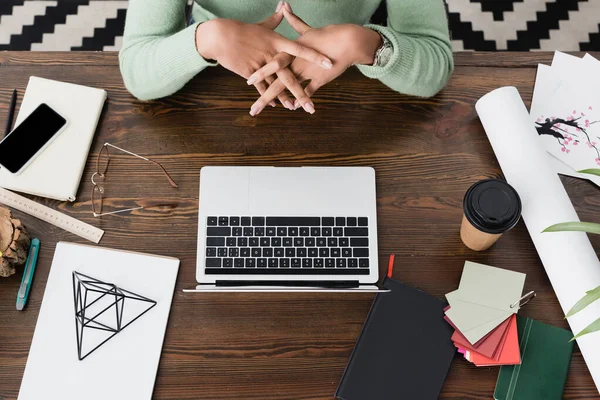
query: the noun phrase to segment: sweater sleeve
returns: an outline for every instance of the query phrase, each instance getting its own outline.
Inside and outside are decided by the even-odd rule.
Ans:
[[[120,68],[126,88],[137,98],[143,100],[148,100],[167,96],[179,90],[191,79],[203,69],[212,64],[200,56],[196,48],[195,39],[196,28],[201,21],[186,27],[185,14],[186,0],[130,0],[127,15],[122,47],[119,54]]]
[[[454,66],[446,12],[443,0],[387,0],[388,20],[387,26],[371,25],[365,26],[382,34],[393,44],[393,55],[386,65],[382,67],[359,65],[359,69],[366,77],[378,79],[391,88],[402,93],[425,97],[433,96],[442,89],[447,82],[453,70]]]

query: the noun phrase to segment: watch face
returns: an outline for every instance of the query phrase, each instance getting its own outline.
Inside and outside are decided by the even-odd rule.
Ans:
[[[393,48],[391,42],[386,38],[382,34],[383,42],[382,46],[377,52],[375,61],[374,65],[381,67],[386,66],[392,56],[393,52]]]
[[[389,47],[387,47],[382,50],[381,55],[379,60],[380,64],[380,66],[384,66],[387,65],[391,58],[393,51],[393,49]]]

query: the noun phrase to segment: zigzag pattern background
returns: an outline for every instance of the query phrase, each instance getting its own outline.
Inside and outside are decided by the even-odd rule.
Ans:
[[[454,51],[467,50],[490,51],[500,50],[523,51],[535,50],[600,51],[600,0],[446,0]],[[128,0],[0,0],[0,50],[43,50],[47,51],[84,50],[116,51],[121,45]],[[378,22],[385,21],[385,8],[384,3],[373,19]]]
[[[0,50],[32,50],[55,51],[82,50],[119,50],[124,28],[127,4],[126,0],[11,0],[0,0]]]

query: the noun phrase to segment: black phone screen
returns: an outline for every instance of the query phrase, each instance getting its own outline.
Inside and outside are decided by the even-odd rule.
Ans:
[[[50,141],[53,137],[66,123],[65,119],[46,104],[43,103],[30,114],[25,120],[0,142],[0,164],[12,173],[16,173],[42,148]]]

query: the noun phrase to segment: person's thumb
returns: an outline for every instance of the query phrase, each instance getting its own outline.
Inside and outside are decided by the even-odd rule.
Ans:
[[[283,14],[282,10],[284,9],[283,2],[284,1],[280,1],[277,6],[275,13],[270,16],[257,24],[267,29],[273,30],[276,29],[283,19]]]

